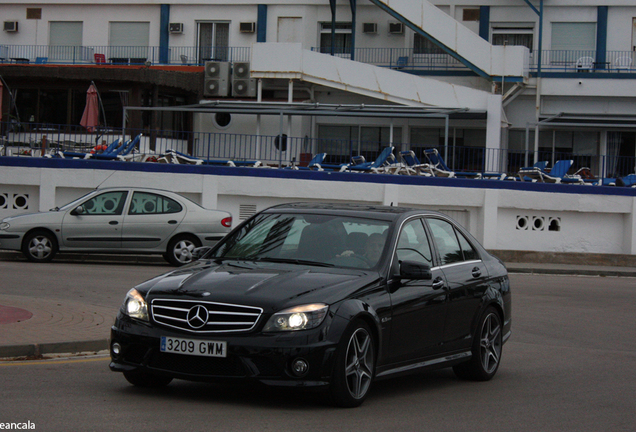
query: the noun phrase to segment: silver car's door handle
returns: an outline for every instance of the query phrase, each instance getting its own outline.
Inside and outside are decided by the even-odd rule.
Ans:
[[[175,220],[170,220],[169,219],[168,224],[177,224],[177,221]]]
[[[481,276],[481,272],[479,268],[478,267],[474,267],[472,271],[472,276],[476,278],[480,276]]]
[[[116,225],[120,222],[116,221],[111,221],[110,220],[109,225]]]

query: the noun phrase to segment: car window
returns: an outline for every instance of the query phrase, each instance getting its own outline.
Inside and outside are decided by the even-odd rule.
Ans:
[[[464,256],[464,260],[476,260],[480,259],[478,254],[471,244],[464,235],[460,232],[456,230],[456,231],[460,244]]]
[[[164,214],[177,213],[182,210],[182,206],[174,200],[165,196],[157,194],[144,192],[134,192],[130,207],[128,214],[132,215],[143,214]]]
[[[382,234],[388,229],[388,222],[349,217],[293,214],[275,215],[264,214],[252,219],[231,236],[227,237],[215,252],[215,257],[262,259],[283,259],[308,261],[324,263],[336,266],[362,268],[370,268],[376,265],[386,242],[386,236]],[[367,246],[373,247],[375,253],[370,253]]]
[[[108,192],[98,195],[83,203],[82,205],[84,209],[84,215],[122,215],[123,209],[127,195],[127,191],[111,191],[113,192]]]
[[[427,220],[432,232],[433,238],[439,252],[442,264],[447,264],[464,261],[464,259],[460,245],[453,226],[448,222],[440,219],[432,218],[428,218]]]
[[[416,219],[409,222],[404,225],[400,234],[398,242],[397,251],[398,260],[403,261],[407,260],[421,263],[430,266],[432,263],[432,255],[428,238],[421,219]]]

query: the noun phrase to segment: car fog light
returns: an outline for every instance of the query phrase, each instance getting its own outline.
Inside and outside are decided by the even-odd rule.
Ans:
[[[297,376],[302,376],[306,374],[308,370],[309,366],[306,360],[301,358],[297,358],[299,359],[295,359],[292,363],[292,372]]]
[[[112,344],[111,350],[114,355],[118,357],[121,352],[121,345],[118,343],[116,342]]]

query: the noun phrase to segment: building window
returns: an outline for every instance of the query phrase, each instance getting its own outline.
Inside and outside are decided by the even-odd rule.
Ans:
[[[199,35],[198,37],[199,49],[199,62],[202,63],[206,61],[229,61],[229,33],[229,22],[201,22],[198,26]]]
[[[49,23],[49,60],[63,60],[84,59],[83,54],[84,48],[82,47],[83,29],[83,22],[77,22],[65,21],[57,22],[53,21]]]
[[[525,28],[521,27],[493,27],[492,32],[492,45],[501,45],[526,46],[532,53],[533,49],[534,32],[532,27]]]
[[[415,32],[414,39],[413,49],[414,54],[445,54],[445,51],[423,36]]]
[[[463,21],[479,21],[480,19],[480,9],[466,8],[467,9],[463,9]]]
[[[26,19],[34,19],[38,20],[42,18],[42,9],[40,8],[27,8],[26,11]]]
[[[130,63],[135,64],[143,64],[148,60],[150,23],[148,22],[110,22],[110,38],[109,42],[110,48],[109,57],[111,62],[115,63],[126,64]]]
[[[351,54],[352,37],[351,34],[352,28],[352,24],[349,22],[336,22],[334,30],[335,32],[333,44],[334,48],[334,54]],[[325,53],[331,53],[332,41],[332,22],[319,23],[321,28],[320,37],[320,52]]]

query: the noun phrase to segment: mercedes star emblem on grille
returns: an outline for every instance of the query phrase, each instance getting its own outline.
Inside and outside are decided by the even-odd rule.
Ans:
[[[187,318],[188,323],[193,329],[198,329],[204,326],[207,322],[209,317],[209,313],[206,307],[198,305],[191,308],[188,313]]]

